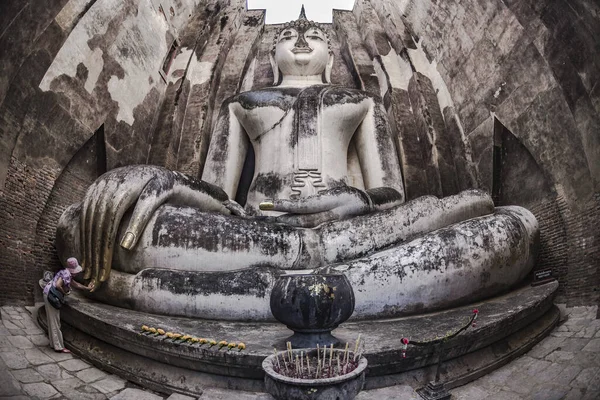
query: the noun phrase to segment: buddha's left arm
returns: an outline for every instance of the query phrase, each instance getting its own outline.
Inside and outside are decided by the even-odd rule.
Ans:
[[[384,107],[380,100],[372,98],[368,112],[355,133],[355,142],[366,191],[376,209],[385,209],[404,202],[404,191],[401,171],[395,144],[391,132]]]

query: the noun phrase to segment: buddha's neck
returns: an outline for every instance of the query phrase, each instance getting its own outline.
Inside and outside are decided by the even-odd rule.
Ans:
[[[320,75],[301,76],[303,75],[288,75],[284,76],[281,83],[278,87],[306,87],[323,84],[322,76]]]

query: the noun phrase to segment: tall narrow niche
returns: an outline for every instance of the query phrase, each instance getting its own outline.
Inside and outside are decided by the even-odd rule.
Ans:
[[[41,277],[44,270],[56,270],[60,265],[55,249],[54,242],[57,223],[64,210],[72,204],[80,202],[83,198],[88,187],[101,175],[107,171],[106,147],[103,124],[94,134],[77,152],[68,163],[54,183],[51,193],[46,203],[40,219],[37,224],[35,246],[33,250],[36,271],[32,272],[32,277]],[[41,301],[40,290],[30,290],[35,301]],[[36,283],[37,278],[31,282],[32,287]]]

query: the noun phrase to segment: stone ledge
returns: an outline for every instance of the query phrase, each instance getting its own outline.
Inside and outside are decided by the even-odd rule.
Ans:
[[[291,332],[278,323],[244,323],[177,318],[142,313],[97,303],[81,298],[71,298],[63,313],[65,339],[71,349],[98,366],[155,390],[197,395],[203,386],[225,387],[254,391],[262,391],[262,359],[272,353],[273,344],[284,342]],[[365,340],[365,354],[369,361],[367,388],[381,387],[403,383],[426,382],[434,369],[430,366],[437,361],[436,349],[409,347],[406,358],[401,358],[400,337],[408,337],[417,340],[425,340],[455,329],[470,317],[473,307],[481,310],[477,328],[468,330],[449,343],[445,358],[454,360],[445,362],[444,379],[462,384],[478,377],[477,371],[487,372],[502,365],[540,340],[557,321],[557,311],[550,308],[558,285],[554,282],[540,287],[523,287],[505,295],[467,306],[420,316],[374,321],[348,322],[333,333],[341,339],[353,343],[360,332]],[[242,353],[218,351],[142,335],[139,330],[142,324],[159,327],[169,331],[246,343],[248,349]],[[39,321],[45,326],[45,316],[42,311]]]

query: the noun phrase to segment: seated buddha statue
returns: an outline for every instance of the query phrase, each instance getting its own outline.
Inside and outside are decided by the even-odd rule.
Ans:
[[[271,57],[275,86],[238,94],[224,101],[213,133],[201,180],[152,165],[128,166],[112,170],[98,178],[88,190],[83,201],[68,208],[61,217],[57,232],[57,247],[61,260],[77,256],[95,292],[92,296],[109,303],[152,312],[208,318],[270,319],[268,292],[276,276],[295,270],[346,273],[355,291],[357,317],[390,317],[460,305],[502,292],[522,280],[533,267],[538,229],[533,214],[520,207],[495,208],[490,196],[474,189],[441,199],[429,195],[405,203],[401,167],[381,100],[363,91],[330,84],[333,57],[326,32],[302,14],[298,20],[286,24],[276,36]],[[244,207],[234,201],[250,145],[255,155],[254,172]]]

